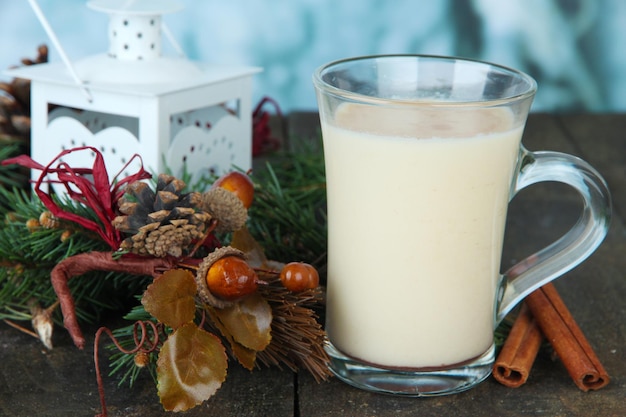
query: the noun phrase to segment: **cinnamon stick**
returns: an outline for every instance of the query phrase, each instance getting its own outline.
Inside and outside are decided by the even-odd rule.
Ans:
[[[525,301],[542,332],[551,344],[575,383],[582,391],[597,390],[609,384],[609,376],[597,357],[592,348],[553,285],[547,284],[527,296]]]
[[[499,353],[493,368],[493,374],[496,380],[507,387],[516,388],[524,384],[527,380],[534,361],[541,345],[543,337],[539,328],[527,305],[524,303],[521,308],[517,317],[512,326],[508,336]]]

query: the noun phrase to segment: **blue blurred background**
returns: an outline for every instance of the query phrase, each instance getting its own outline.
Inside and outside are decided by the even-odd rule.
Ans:
[[[190,59],[212,63],[258,66],[264,70],[254,78],[253,102],[267,95],[275,99],[284,111],[317,109],[310,77],[315,68],[331,60],[361,55],[397,53],[413,53],[461,56],[487,60],[519,69],[538,79],[539,89],[532,111],[579,112],[624,112],[626,106],[626,0],[261,0],[182,0],[185,10],[165,16],[164,20]],[[108,16],[88,9],[84,0],[38,0],[71,60],[107,51]],[[34,58],[38,44],[47,43],[51,50],[50,61],[61,60],[26,0],[1,0],[0,5],[0,70],[18,64],[24,56]]]

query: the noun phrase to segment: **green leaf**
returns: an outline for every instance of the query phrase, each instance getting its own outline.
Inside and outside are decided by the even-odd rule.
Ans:
[[[216,336],[199,328],[193,323],[188,323],[174,331],[168,338],[161,348],[157,362],[157,369],[158,393],[164,409],[168,411],[185,411],[203,402],[213,395],[225,380],[227,371],[227,357],[224,347]]]
[[[268,302],[258,293],[255,293],[230,306],[222,309],[215,309],[215,313],[223,327],[236,342],[247,348],[257,351],[262,351],[271,342],[271,333],[272,311]]]
[[[197,287],[193,276],[191,272],[180,269],[173,269],[156,278],[147,288],[142,298],[142,303],[146,311],[158,320],[166,325],[176,329],[183,325],[192,321],[195,315],[195,304],[194,297],[197,291]]]

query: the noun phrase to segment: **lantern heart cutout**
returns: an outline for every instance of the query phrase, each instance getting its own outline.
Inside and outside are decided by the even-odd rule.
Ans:
[[[138,140],[132,133],[125,129],[117,126],[105,128],[94,134],[79,121],[70,117],[57,117],[48,124],[45,136],[46,142],[33,147],[33,159],[43,163],[50,160],[64,150],[85,146],[91,146],[97,148],[104,157],[110,182],[111,180],[123,168],[135,153],[141,154],[141,147]],[[93,163],[92,155],[84,152],[78,152],[69,154],[63,157],[62,161],[67,163],[74,167],[91,167]],[[137,171],[140,167],[140,161],[136,160],[126,168],[124,176]],[[54,187],[57,192],[65,192],[63,187]]]
[[[220,175],[236,167],[246,169],[251,166],[251,147],[250,134],[241,133],[241,122],[233,115],[226,113],[211,125],[210,129],[200,128],[194,125],[185,127],[178,132],[174,138],[167,154],[167,159],[173,175],[180,176],[186,170],[192,177],[192,181],[197,181],[203,176]]]

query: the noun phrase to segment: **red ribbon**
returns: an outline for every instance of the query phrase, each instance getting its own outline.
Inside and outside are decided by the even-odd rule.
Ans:
[[[265,104],[272,104],[277,114],[282,120],[282,114],[277,102],[269,97],[264,97],[257,105],[252,115],[252,128],[253,132],[252,145],[252,155],[257,156],[266,151],[277,150],[280,146],[280,140],[272,136],[271,129],[269,125],[270,114],[267,112],[262,110]]]
[[[137,154],[133,155],[123,168],[115,176],[111,184],[102,154],[95,147],[83,146],[62,151],[48,165],[44,166],[35,161],[29,155],[22,155],[2,161],[2,165],[17,164],[30,169],[42,171],[39,177],[34,184],[34,190],[46,208],[56,217],[76,223],[83,227],[100,235],[113,250],[117,250],[121,241],[120,234],[112,225],[112,221],[117,215],[116,209],[118,200],[123,196],[124,192],[123,188],[128,184],[139,180],[151,178],[151,174],[144,169],[142,162],[139,170],[134,174],[118,179],[123,171],[132,163],[135,158],[142,158]],[[100,222],[98,222],[64,210],[58,205],[50,192],[43,189],[41,185],[54,183],[63,185],[69,197],[93,210]],[[56,167],[52,166],[67,154],[80,151],[87,151],[96,155],[92,168],[74,168],[64,162],[60,162]],[[58,179],[47,179],[48,174],[56,174]]]

